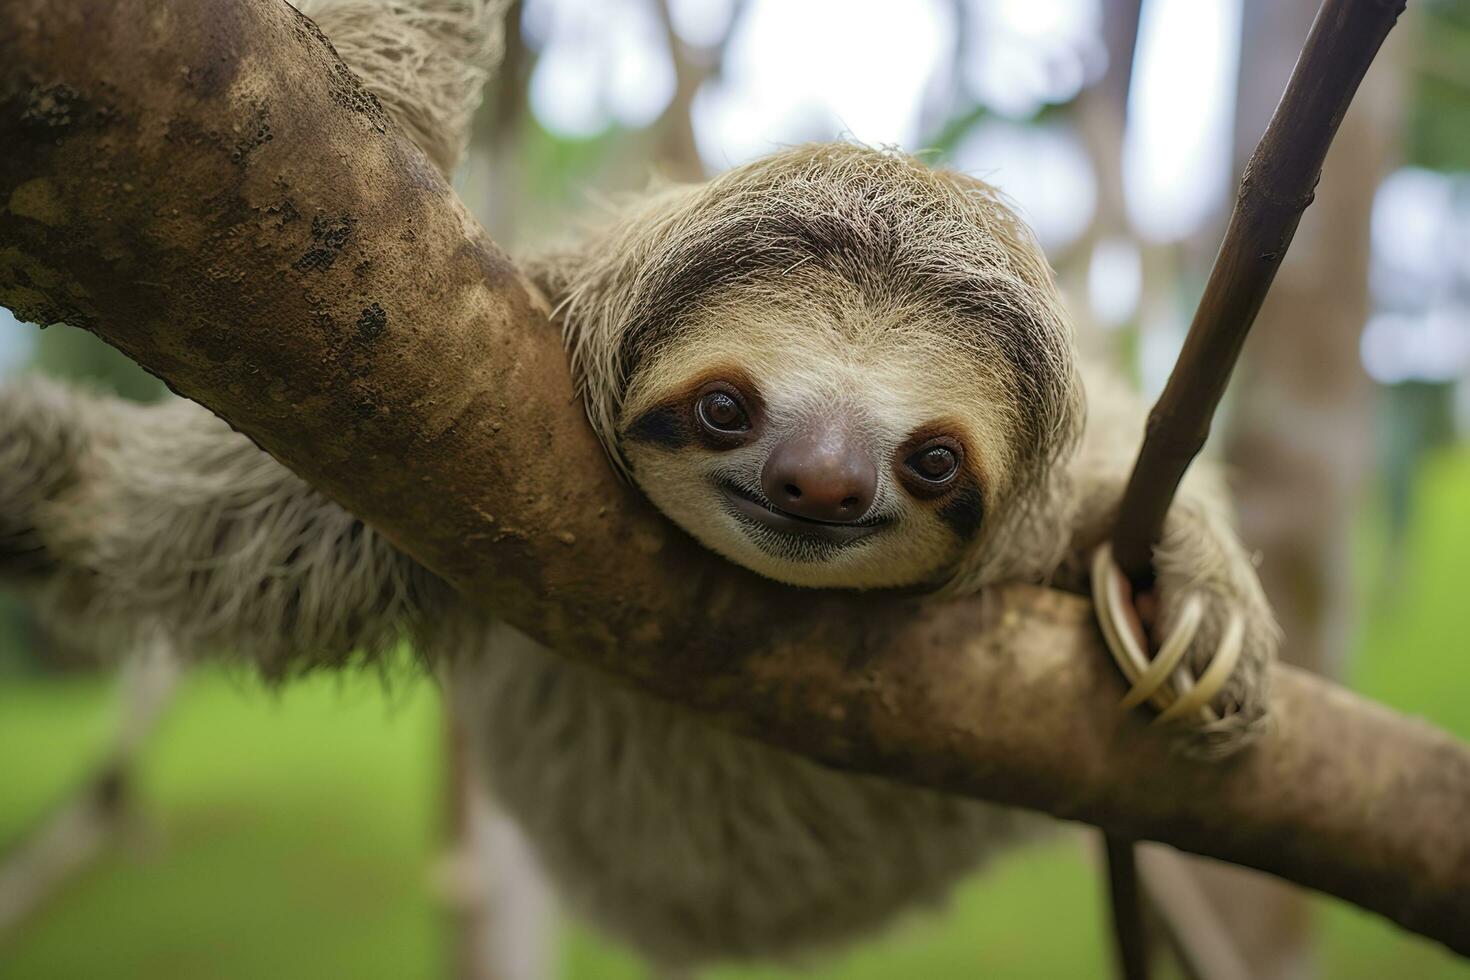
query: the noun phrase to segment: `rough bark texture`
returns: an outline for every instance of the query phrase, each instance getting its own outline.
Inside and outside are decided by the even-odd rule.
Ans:
[[[81,322],[231,422],[477,600],[540,640],[764,739],[838,765],[1044,811],[1271,871],[1346,898],[1470,953],[1470,750],[1450,737],[1297,672],[1283,671],[1275,684],[1280,729],[1234,762],[1211,767],[1170,757],[1165,740],[1114,707],[1123,686],[1097,643],[1088,604],[1073,596],[1020,586],[945,605],[903,597],[800,592],[761,581],[700,550],[613,478],[580,414],[557,336],[515,269],[472,222],[437,173],[391,126],[310,25],[277,0],[115,1],[10,0],[0,7],[0,202],[0,300],[28,319]]]

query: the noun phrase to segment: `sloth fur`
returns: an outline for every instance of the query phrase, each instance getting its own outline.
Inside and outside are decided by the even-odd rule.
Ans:
[[[54,623],[116,642],[128,632],[165,631],[178,647],[241,656],[272,675],[379,654],[407,636],[424,655],[450,664],[449,694],[473,733],[489,791],[518,825],[563,902],[671,971],[729,958],[783,957],[867,934],[906,909],[936,900],[1024,823],[1013,812],[824,767],[707,726],[685,710],[622,687],[546,650],[458,598],[447,586],[203,409],[183,401],[138,408],[31,378],[0,388],[0,575],[29,594]],[[734,359],[760,375],[765,344],[814,369],[781,376],[792,396],[839,376],[821,397],[843,401],[881,390],[895,412],[946,412],[985,458],[983,519],[942,522],[886,484],[878,490],[913,531],[892,561],[903,583],[964,592],[1007,578],[1041,579],[1075,563],[1079,549],[1103,538],[1143,427],[1140,406],[1100,368],[1081,362],[1044,258],[1022,224],[987,185],[897,154],[842,144],[793,148],[695,187],[665,187],[623,205],[579,241],[528,258],[524,265],[555,306],[592,423],[612,458],[674,519],[739,562],[746,554],[676,500],[690,453],[635,445],[625,437],[638,414],[668,396],[703,359]],[[499,24],[499,3],[324,1],[309,6],[338,51],[443,170],[456,161]],[[1164,625],[1190,591],[1208,599],[1195,657],[1208,658],[1230,609],[1245,614],[1248,638],[1241,668],[1218,701],[1226,720],[1183,736],[1195,749],[1229,751],[1261,728],[1276,632],[1249,559],[1231,530],[1228,502],[1211,472],[1187,479],[1156,555]],[[874,585],[872,567],[855,565],[820,584]],[[879,354],[844,362],[840,352],[861,348]]]

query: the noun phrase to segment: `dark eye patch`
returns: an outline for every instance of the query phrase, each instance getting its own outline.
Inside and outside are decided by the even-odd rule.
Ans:
[[[762,418],[763,404],[758,391],[743,370],[730,366],[712,369],[691,380],[681,389],[659,404],[645,410],[621,431],[620,441],[636,442],[670,451],[676,451],[697,444],[718,450],[732,448],[748,441]],[[700,419],[700,402],[705,395],[723,393],[740,413],[745,426],[714,433]],[[712,444],[711,435],[729,435],[729,444]]]
[[[662,405],[649,409],[632,422],[622,435],[624,439],[648,444],[671,450],[683,449],[692,443],[693,434],[686,412],[673,405]]]
[[[979,486],[967,479],[964,484],[956,487],[946,501],[937,509],[936,514],[961,539],[967,541],[975,536],[982,524],[984,515],[983,496]]]

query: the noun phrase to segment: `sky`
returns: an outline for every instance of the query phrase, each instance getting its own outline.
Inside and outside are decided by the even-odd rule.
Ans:
[[[1096,196],[1086,156],[1070,128],[1019,126],[1047,105],[1065,103],[1106,68],[1097,0],[963,0],[964,22],[956,23],[954,4],[936,0],[751,0],[728,42],[722,74],[701,89],[693,110],[699,152],[716,172],[793,142],[843,136],[871,144],[922,150],[936,118],[957,91],[982,103],[998,117],[978,127],[956,151],[954,163],[996,184],[1017,202],[1048,248],[1062,249],[1087,228]],[[1125,160],[1129,213],[1140,234],[1162,242],[1185,238],[1218,213],[1228,193],[1235,67],[1239,48],[1239,0],[1145,0],[1142,20]],[[653,0],[530,0],[526,15],[527,33],[542,53],[531,84],[532,109],[545,126],[564,135],[593,135],[610,125],[643,126],[657,117],[673,95],[673,74]],[[728,0],[673,0],[673,21],[686,43],[708,45],[726,31],[732,5]],[[965,45],[959,79],[949,77],[954,45]]]

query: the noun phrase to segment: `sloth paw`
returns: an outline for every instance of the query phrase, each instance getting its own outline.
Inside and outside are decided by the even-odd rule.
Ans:
[[[1276,656],[1280,635],[1248,556],[1230,531],[1187,516],[1184,522],[1174,522],[1156,555],[1157,582],[1151,591],[1134,597],[1105,546],[1094,556],[1093,587],[1099,620],[1109,647],[1131,685],[1122,706],[1151,710],[1158,724],[1169,726],[1180,738],[1180,749],[1193,756],[1222,757],[1242,748],[1267,728],[1269,666]]]

